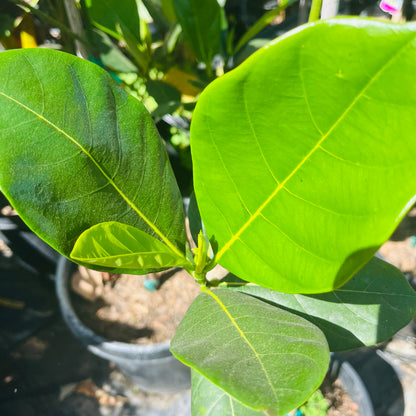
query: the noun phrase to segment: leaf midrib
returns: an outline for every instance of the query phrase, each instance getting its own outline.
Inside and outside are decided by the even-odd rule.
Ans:
[[[284,180],[279,183],[275,189],[269,196],[239,229],[223,246],[217,253],[217,262],[219,262],[221,258],[226,252],[240,237],[240,236],[260,214],[286,184],[300,169],[321,146],[322,144],[332,133],[344,119],[369,88],[392,62],[400,55],[402,51],[412,43],[416,38],[416,36],[414,36],[409,40],[389,58],[386,62],[366,84],[340,116],[324,135],[319,139],[315,145]]]
[[[276,403],[278,402],[277,394],[275,390],[268,374],[259,355],[255,349],[247,338],[244,333],[238,325],[234,318],[230,313],[227,308],[217,296],[210,290],[206,290],[205,293],[209,294],[218,304],[222,309],[230,320],[232,324],[237,330],[239,334],[251,350],[256,358],[264,374],[275,399]]]
[[[78,141],[45,117],[21,102],[3,92],[0,92],[2,96],[18,105],[27,111],[31,113],[50,126],[69,140],[81,150],[91,161],[114,189],[127,203],[145,222],[163,241],[172,251],[180,257],[184,256],[172,243],[142,212],[124,193],[116,184],[113,180],[105,171],[96,160]]]

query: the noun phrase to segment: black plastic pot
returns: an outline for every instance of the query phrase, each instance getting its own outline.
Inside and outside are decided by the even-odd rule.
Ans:
[[[328,370],[327,377],[331,380],[339,379],[343,387],[353,401],[357,404],[359,413],[360,416],[375,416],[374,406],[369,393],[360,375],[348,361],[335,354],[331,354],[331,358],[330,365]]]
[[[114,341],[101,337],[85,326],[76,315],[71,304],[70,295],[70,278],[75,266],[72,262],[63,257],[58,262],[56,278],[56,289],[61,311],[64,319],[73,334],[94,354],[100,357],[114,362],[133,384],[145,391],[154,392],[177,392],[190,387],[190,370],[176,359],[169,351],[170,342],[166,342],[147,345],[137,345]]]

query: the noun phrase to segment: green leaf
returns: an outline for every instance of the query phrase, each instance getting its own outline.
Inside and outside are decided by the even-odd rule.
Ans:
[[[288,311],[303,317],[311,322],[321,329],[326,336],[331,351],[339,351],[356,348],[365,345],[372,345],[389,339],[400,329],[409,323],[416,314],[416,294],[400,271],[393,266],[377,258],[373,258],[370,262],[342,287],[332,292],[316,295],[294,295],[281,293],[252,284],[236,283],[234,289],[267,301]],[[228,283],[229,287],[233,288],[233,283]]]
[[[92,36],[94,36],[94,44],[97,45],[100,52],[100,57],[104,65],[108,68],[116,72],[137,72],[137,68],[121,51],[118,47],[116,47],[109,37],[103,32],[95,29],[91,31]]]
[[[416,72],[416,27],[415,23],[399,25],[369,20],[344,18],[324,21],[306,26],[282,37],[254,54],[240,66],[214,82],[202,93],[194,113],[191,128],[191,146],[194,169],[195,191],[202,218],[209,236],[214,235],[219,245],[217,261],[231,272],[246,280],[272,289],[290,293],[316,293],[330,291],[344,284],[373,256],[379,246],[386,241],[412,204],[416,187],[414,164],[416,153],[416,84],[413,77]]]
[[[161,6],[164,13],[167,18],[170,22],[175,22],[176,20],[176,16],[174,7],[173,2],[173,0],[161,0]]]
[[[95,225],[82,233],[76,242],[70,256],[75,261],[81,263],[101,266],[118,269],[129,269],[138,270],[142,274],[149,272],[149,270],[183,266],[189,264],[184,257],[180,257],[167,246],[155,238],[134,227],[117,222],[107,222]]]
[[[140,29],[140,21],[137,3],[136,0],[85,0],[85,2],[88,12],[89,17],[95,26],[117,39],[121,39],[122,37],[120,31],[121,27],[122,32],[126,32],[139,43],[141,38]]]
[[[184,38],[187,43],[195,54],[198,60],[210,65],[215,54],[219,53],[220,49],[222,13],[222,10],[217,1],[218,0],[173,0],[174,9],[179,23],[181,24]]]
[[[320,384],[325,375],[329,360],[329,354],[326,339],[319,329],[304,319],[244,294],[227,290],[218,289],[214,291],[207,291],[198,296],[188,310],[171,343],[171,351],[177,358],[197,371],[245,405],[257,411],[267,411],[269,415],[283,415],[305,401]]]
[[[171,114],[180,106],[181,102],[181,93],[177,89],[170,85],[162,81],[158,80],[150,80],[146,82],[146,87],[149,94],[154,98],[158,105],[157,109],[151,114],[156,117],[161,117],[166,114]]]
[[[18,17],[24,14],[23,10],[18,6],[9,1],[0,3],[0,38],[10,35],[12,31],[16,26],[16,22]]]
[[[118,221],[137,228],[162,241],[179,256],[184,252],[186,240],[182,200],[164,147],[147,111],[139,101],[125,93],[104,70],[95,65],[70,55],[55,51],[42,49],[6,51],[0,54],[0,165],[0,185],[3,192],[32,230],[62,254],[68,257],[80,233],[101,222]]]
[[[263,416],[268,414],[264,412],[251,409],[243,405],[228,394],[223,390],[214,384],[197,372],[192,369],[191,374],[192,386],[191,391],[192,395],[191,404],[191,411],[192,415],[205,416]]]

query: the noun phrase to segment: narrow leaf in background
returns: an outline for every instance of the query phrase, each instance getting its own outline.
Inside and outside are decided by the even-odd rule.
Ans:
[[[174,9],[178,20],[182,28],[183,35],[185,40],[195,54],[197,59],[205,63],[210,67],[213,57],[220,52],[221,27],[222,9],[216,0],[173,0]]]
[[[135,38],[138,44],[141,38],[140,29],[140,21],[137,3],[136,0],[85,0],[85,2],[89,16],[95,26],[117,39],[121,39],[121,35],[118,26],[121,26],[123,32],[128,32],[130,36]]]

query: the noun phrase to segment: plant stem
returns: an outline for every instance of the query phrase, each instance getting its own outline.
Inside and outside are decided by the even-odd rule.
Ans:
[[[325,19],[334,17],[337,15],[339,8],[339,0],[323,0],[321,10],[321,19]]]
[[[64,4],[69,24],[72,32],[76,35],[82,38],[84,37],[83,26],[83,22],[82,22],[80,13],[78,9],[74,0],[64,0]],[[82,58],[88,60],[89,54],[86,47],[83,43],[78,40],[75,40],[76,55]]]
[[[320,18],[320,14],[323,0],[312,0],[312,3],[308,22],[313,22],[319,20]]]

